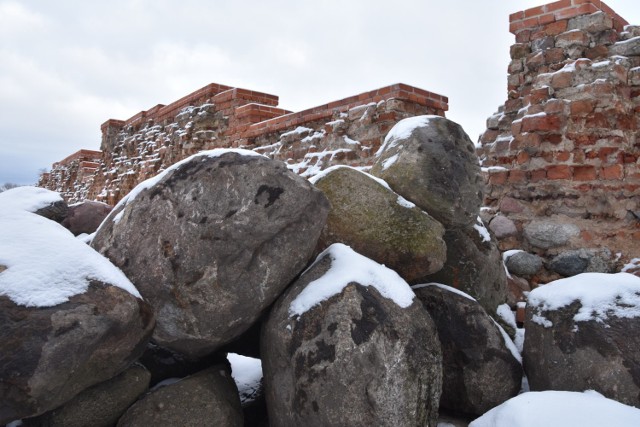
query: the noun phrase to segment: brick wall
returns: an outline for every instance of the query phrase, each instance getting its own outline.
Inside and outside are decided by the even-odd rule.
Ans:
[[[41,177],[39,185],[61,192],[69,202],[91,199],[114,204],[136,185],[174,163],[201,150],[226,147],[240,147],[254,150],[287,163],[290,169],[305,176],[311,176],[333,164],[349,164],[355,166],[367,166],[390,128],[402,118],[429,113],[444,116],[449,100],[443,96],[404,84],[396,84],[335,101],[295,113],[277,107],[278,96],[213,83],[168,105],[159,105],[141,112],[126,120],[111,119],[102,124],[101,156],[97,162],[84,164],[83,174],[73,171],[81,165],[66,161],[56,163],[50,173]]]
[[[630,25],[600,0],[563,0],[510,15],[510,29],[517,39],[510,52],[512,59],[508,67],[507,99],[499,111],[487,120],[487,129],[481,137],[478,153],[482,159],[487,183],[486,202],[493,215],[508,216],[521,231],[533,220],[548,219],[576,224],[581,228],[581,236],[564,247],[544,250],[533,247],[521,235],[502,239],[502,249],[521,248],[551,256],[568,249],[582,247],[607,248],[625,258],[640,256],[640,225],[633,212],[640,212],[640,139],[638,135],[640,111],[640,27]]]

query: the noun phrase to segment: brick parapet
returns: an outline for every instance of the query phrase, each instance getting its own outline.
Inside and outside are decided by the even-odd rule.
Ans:
[[[126,120],[111,119],[102,124],[102,157],[98,165],[93,159],[87,159],[81,164],[68,165],[56,164],[50,176],[41,178],[42,186],[60,191],[71,201],[87,198],[114,204],[136,185],[179,160],[204,149],[238,147],[255,150],[285,162],[293,170],[307,177],[334,164],[368,165],[389,129],[402,118],[422,114],[444,115],[448,107],[448,99],[443,96],[404,84],[398,83],[294,113],[278,107],[278,97],[260,92],[214,84],[209,85],[166,106],[159,104]]]

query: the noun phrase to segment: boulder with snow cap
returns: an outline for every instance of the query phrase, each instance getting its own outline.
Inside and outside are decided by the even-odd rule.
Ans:
[[[0,273],[0,424],[19,418],[38,415],[57,407],[87,388],[115,376],[129,366],[143,351],[154,325],[154,316],[151,308],[140,297],[137,291],[124,275],[105,258],[77,239],[62,226],[32,213],[17,210],[0,214],[0,263],[4,266]]]
[[[206,356],[246,331],[305,266],[312,254],[329,209],[325,196],[306,180],[287,170],[285,164],[246,150],[220,150],[199,153],[174,165],[156,177],[142,183],[117,205],[97,232],[91,244],[123,270],[155,309],[158,318],[153,340],[158,344],[193,358]]]
[[[577,391],[593,389],[610,398],[640,408],[640,337],[637,332],[640,328],[640,278],[626,273],[609,274],[601,273],[584,273],[567,279],[561,279],[534,289],[529,295],[525,321],[526,332],[523,352],[524,364],[531,390],[562,390]]]
[[[444,231],[443,226],[428,214],[391,190],[386,183],[380,179],[346,166],[338,166],[311,180],[327,197],[331,205],[327,223],[318,242],[318,252],[337,242],[346,244],[359,253],[398,272],[406,280],[411,282],[436,272],[442,268],[446,258],[446,246],[442,238]]]
[[[443,367],[443,387],[440,406],[456,413],[471,415],[480,415],[518,394],[521,386],[522,370],[520,355],[506,333],[486,312],[474,298],[453,288],[439,284],[414,285],[414,291],[435,322],[442,347]]]
[[[193,375],[167,385],[155,387],[150,392],[128,409],[118,422],[117,427],[140,426],[210,426],[243,427],[243,415],[237,388],[231,376],[228,364],[219,364]]]
[[[266,394],[270,426],[318,426],[337,425],[366,426],[435,425],[441,391],[442,359],[435,325],[409,286],[397,273],[358,254],[343,244],[333,244],[316,261],[276,302],[264,327],[261,341]]]
[[[479,162],[475,152],[474,145],[460,125],[441,116],[417,116],[400,121],[391,129],[377,154],[371,173],[387,181],[393,190],[423,209],[444,225],[445,228],[471,226],[479,213],[483,195]]]
[[[42,188],[30,186],[20,186],[0,193],[0,206],[3,212],[10,210],[17,210],[35,213],[53,221],[60,223],[65,219],[68,214],[68,206],[60,194],[56,192]]]
[[[493,313],[496,307],[506,301],[507,291],[507,283],[506,274],[498,248],[483,224],[479,221],[472,227],[461,229],[448,229],[445,233],[444,238],[447,248],[447,260],[443,268],[435,274],[426,277],[423,282],[433,282],[442,283],[460,290],[474,297],[489,313]]]

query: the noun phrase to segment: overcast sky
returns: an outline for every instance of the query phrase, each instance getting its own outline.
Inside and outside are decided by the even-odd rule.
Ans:
[[[205,0],[112,0],[106,3],[81,0],[0,0],[0,182],[34,183],[40,170],[80,149],[100,149],[100,124],[110,118],[124,119],[160,103],[167,104],[211,82],[271,93],[280,97],[280,107],[296,111],[394,83],[402,82],[450,97],[448,117],[461,124],[475,142],[487,119],[506,98],[506,73],[513,36],[508,31],[508,14],[548,2],[537,0],[390,0],[246,0],[225,1]],[[640,23],[638,0],[610,0],[606,3],[631,23]]]

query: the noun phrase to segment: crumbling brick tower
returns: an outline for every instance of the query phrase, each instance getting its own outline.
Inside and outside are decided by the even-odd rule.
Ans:
[[[487,187],[486,202],[491,214],[502,217],[499,222],[512,222],[515,227],[495,226],[502,249],[520,248],[541,254],[549,259],[565,251],[590,248],[610,253],[609,265],[613,268],[617,257],[621,262],[640,255],[640,139],[638,132],[640,109],[640,27],[630,25],[600,0],[563,0],[510,15],[510,30],[517,39],[510,52],[512,60],[508,68],[508,99],[498,112],[489,118],[478,152],[483,162]],[[531,238],[532,228],[552,230],[573,230],[564,238],[542,245]]]

